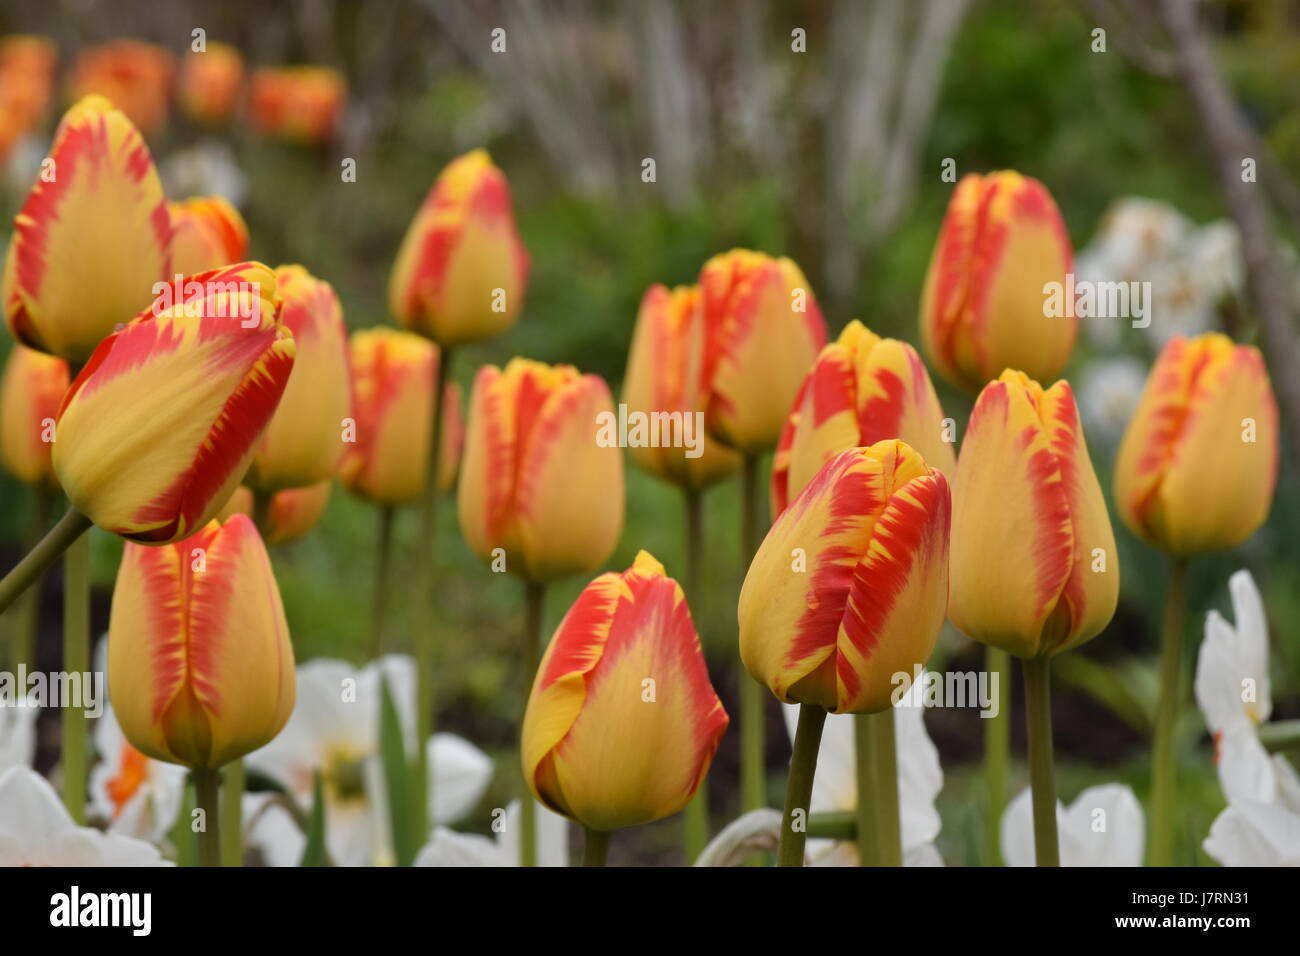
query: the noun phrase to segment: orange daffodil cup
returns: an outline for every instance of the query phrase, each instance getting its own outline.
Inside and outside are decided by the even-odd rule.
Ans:
[[[1021,371],[1008,370],[983,389],[974,407],[962,447],[954,483],[949,616],[956,627],[976,640],[1021,658],[1025,677],[1036,851],[1039,865],[1058,865],[1048,674],[1049,658],[1095,637],[1109,623],[1117,604],[1119,573],[1113,533],[1102,493],[1089,457],[1072,390],[1064,380],[1045,389]]]
[[[656,559],[643,550],[626,572],[601,574],[583,590],[555,632],[533,682],[523,722],[521,749],[523,774],[531,791],[543,805],[574,820],[586,829],[585,865],[603,865],[612,831],[658,820],[682,810],[702,783],[729,720],[711,684],[685,595]]]
[[[1277,479],[1279,450],[1278,411],[1263,358],[1255,347],[1238,345],[1222,334],[1210,333],[1191,339],[1173,337],[1158,357],[1120,447],[1113,476],[1117,508],[1123,521],[1139,538],[1169,554],[1170,566],[1161,641],[1161,685],[1154,744],[1149,864],[1168,865],[1172,862],[1176,796],[1174,730],[1178,717],[1178,694],[1187,561],[1195,555],[1237,547],[1253,534],[1268,516]]]
[[[806,819],[822,728],[827,713],[888,713],[901,693],[932,652],[947,610],[950,495],[947,479],[904,442],[892,439],[843,451],[824,466],[774,521],[748,570],[739,600],[740,653],[747,671],[783,702],[801,705],[781,830],[778,866],[803,866]]]

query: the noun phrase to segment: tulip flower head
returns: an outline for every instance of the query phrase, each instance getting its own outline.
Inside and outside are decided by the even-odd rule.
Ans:
[[[25,484],[58,487],[52,468],[52,453],[55,417],[69,384],[69,368],[64,360],[16,344],[9,354],[0,381],[0,461],[9,472]]]
[[[248,104],[250,124],[259,132],[292,142],[309,145],[325,144],[334,138],[346,110],[348,91],[346,78],[335,69],[315,66],[294,66],[281,68],[266,68],[255,71],[251,77]]]
[[[891,708],[895,690],[907,691],[913,673],[929,658],[944,618],[948,593],[949,486],[946,479],[906,443],[892,438],[865,448],[851,448],[834,457],[775,520],[747,572],[739,601],[740,653],[748,672],[784,702],[814,704],[834,713],[875,713]],[[908,675],[900,689],[898,674]]]
[[[729,720],[710,682],[698,638],[682,589],[647,552],[641,551],[627,572],[601,574],[582,592],[557,629],[538,670],[524,719],[521,746],[524,776],[540,803],[593,830],[609,831],[665,818],[684,808],[704,778]]]
[[[920,311],[921,342],[928,359],[950,383],[975,393],[1007,367],[1023,369],[1034,379],[1052,379],[1063,369],[1073,349],[1079,323],[1071,303],[1062,301],[1062,316],[1049,315],[1049,288],[1056,288],[1063,297],[1067,275],[1073,270],[1073,252],[1062,218],[1049,192],[1040,182],[1011,171],[968,175],[957,184],[946,213],[925,280]]]
[[[129,742],[148,757],[197,768],[218,768],[268,743],[287,722],[295,700],[294,656],[277,585],[266,550],[251,520],[236,514],[223,525],[214,520],[190,538],[161,548],[126,543],[114,591],[108,643],[109,694],[122,731]]]
[[[407,328],[447,347],[496,336],[512,326],[521,312],[529,269],[529,257],[516,229],[507,179],[484,150],[477,149],[454,160],[442,171],[409,228],[399,250],[389,281],[390,311]]]
[[[773,465],[772,484],[773,513],[778,515],[829,460],[846,449],[871,445],[883,439],[901,438],[919,452],[928,464],[951,476],[955,470],[955,457],[938,398],[920,357],[910,345],[894,339],[881,339],[856,319],[847,325],[837,341],[825,345],[801,386],[783,429]]]
[[[332,481],[326,480],[315,485],[285,489],[271,494],[267,516],[267,528],[263,531],[267,546],[286,544],[303,537],[311,531],[319,521],[328,504]],[[244,485],[236,490],[217,517],[223,522],[238,512],[253,517],[254,499],[252,491]]]
[[[147,135],[156,133],[166,122],[175,65],[173,55],[164,47],[132,39],[119,39],[83,49],[72,66],[69,87],[74,100],[94,94],[106,97],[119,106],[134,125]]]
[[[604,380],[566,365],[551,366],[517,357],[503,371],[494,366],[481,367],[474,382],[458,496],[461,530],[472,550],[487,561],[505,560],[505,569],[535,583],[593,570],[608,558],[618,541],[624,518],[624,481],[621,449],[596,441],[600,417],[613,415],[612,400]]]
[[[4,157],[4,143],[8,141],[6,134],[16,137],[35,130],[43,124],[50,106],[58,61],[58,48],[49,38],[33,35],[10,35],[0,39],[0,117],[0,160]]]
[[[1211,333],[1193,339],[1173,338],[1158,356],[1119,450],[1114,479],[1117,510],[1126,525],[1145,541],[1172,554],[1183,556],[1237,547],[1267,519],[1276,483],[1279,453],[1278,412],[1264,361],[1257,348],[1235,345],[1223,334]]]
[[[204,51],[190,51],[183,60],[178,86],[178,102],[190,117],[200,123],[217,124],[229,120],[236,109],[243,84],[244,72],[243,56],[233,47],[223,43],[208,42]]]
[[[1008,370],[982,391],[972,412],[957,467],[953,507],[950,616],[954,625],[977,641],[998,647],[1023,658],[1049,656],[1092,639],[1109,623],[1117,603],[1119,574],[1113,533],[1101,490],[1089,457],[1072,390],[1063,379],[1046,390],[1022,372]]]
[[[194,275],[243,261],[247,251],[249,239],[247,225],[236,208],[221,196],[198,197],[168,205],[173,230],[171,251],[173,272],[182,275]]]

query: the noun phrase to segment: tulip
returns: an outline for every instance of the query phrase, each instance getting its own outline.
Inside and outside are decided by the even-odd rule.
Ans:
[[[1065,226],[1050,193],[1040,182],[1010,170],[981,175],[969,174],[958,183],[948,207],[927,273],[920,309],[921,344],[929,360],[950,383],[975,393],[1007,367],[1022,369],[1035,379],[1053,379],[1064,367],[1073,349],[1078,325],[1072,302],[1066,301],[1066,276],[1073,271],[1073,252]],[[1059,310],[1051,308],[1054,293]]]
[[[206,124],[218,124],[229,120],[237,108],[243,81],[244,64],[242,56],[237,49],[226,44],[213,42],[206,45],[206,49],[201,52],[192,51],[186,55],[181,68],[178,90],[178,99],[185,112],[195,121]]]
[[[334,138],[346,108],[348,91],[346,79],[337,71],[326,67],[297,66],[293,67],[257,70],[252,76],[249,97],[249,115],[253,128],[262,133],[303,144],[324,144]]]
[[[334,476],[344,449],[344,436],[351,410],[347,331],[338,299],[329,283],[317,279],[299,265],[277,267],[275,274],[277,292],[283,303],[283,324],[292,334],[297,349],[292,373],[275,413],[257,443],[254,457],[245,483],[256,492],[268,494],[283,489],[317,484]]]
[[[221,196],[193,198],[182,202],[168,203],[173,232],[171,251],[173,271],[178,275],[195,275],[245,260],[249,240],[247,225],[236,208]]]
[[[34,131],[44,122],[51,101],[58,56],[57,45],[47,37],[28,35],[12,35],[0,39],[0,115],[5,128],[18,135]]]
[[[121,39],[83,49],[73,64],[69,84],[72,99],[76,100],[92,94],[100,94],[117,104],[136,126],[147,135],[157,132],[166,121],[174,66],[173,55],[163,47],[131,39]]]
[[[125,115],[101,96],[90,96],[75,104],[62,119],[49,155],[55,177],[36,181],[15,221],[4,272],[3,297],[7,322],[15,337],[29,346],[81,364],[114,327],[149,306],[155,282],[169,279],[171,223],[160,181],[142,137]]]
[[[555,632],[533,683],[524,720],[521,748],[523,772],[533,794],[545,806],[572,819],[589,829],[589,851],[613,830],[661,819],[681,811],[704,778],[729,720],[711,684],[683,591],[653,556],[642,550],[627,572],[601,574],[583,590]]]
[[[522,309],[530,262],[515,225],[508,182],[484,149],[476,149],[452,161],[440,174],[404,237],[389,278],[390,310],[404,326],[448,347],[496,336],[513,325]]]
[[[55,435],[54,424],[60,403],[69,385],[69,367],[64,360],[17,345],[11,351],[0,379],[0,462],[17,479],[28,485],[52,489],[58,488],[51,461],[51,451]]]
[[[919,452],[928,464],[951,476],[956,470],[952,442],[944,438],[944,414],[921,359],[910,345],[893,339],[881,339],[855,319],[844,330],[836,342],[825,345],[800,389],[777,446],[772,475],[773,512],[779,514],[829,460],[847,448],[867,446],[888,438],[901,438]]]
[[[265,541],[268,546],[285,544],[303,537],[313,529],[325,511],[330,496],[331,480],[325,480],[315,485],[299,488],[284,489],[270,495],[267,509]],[[218,516],[218,520],[225,521],[236,513],[254,517],[254,494],[249,488],[242,486],[236,490]]]

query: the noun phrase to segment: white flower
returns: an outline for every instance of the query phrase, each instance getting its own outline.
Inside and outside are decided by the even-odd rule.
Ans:
[[[278,802],[275,794],[258,793],[252,794],[245,793],[241,802],[244,832],[246,844],[260,854],[263,864],[269,867],[294,867],[299,865],[306,848],[307,839],[305,834],[288,810]]]
[[[1235,627],[1213,609],[1207,615],[1204,638],[1199,651],[1195,679],[1195,696],[1210,731],[1217,737],[1243,727],[1254,727],[1268,720],[1272,706],[1268,662],[1269,654],[1267,624],[1263,602],[1249,571],[1241,570],[1232,575],[1229,581]]]
[[[1244,277],[1244,264],[1241,253],[1239,233],[1233,224],[1225,220],[1209,224],[1185,237],[1169,255],[1152,266],[1149,277],[1152,284],[1152,321],[1146,331],[1161,346],[1176,335],[1195,336],[1215,325],[1220,304],[1240,291]]]
[[[25,699],[21,704],[9,705],[0,702],[0,773],[12,766],[30,766],[34,756],[36,740],[36,724],[41,708]]]
[[[1067,810],[1057,801],[1056,812],[1061,865],[1074,867],[1141,866],[1145,840],[1145,828],[1142,810],[1130,787],[1117,784],[1106,784],[1085,789]],[[1034,866],[1036,857],[1033,831],[1032,792],[1026,787],[1007,807],[1001,820],[1000,839],[1004,863],[1009,866]]]
[[[187,771],[182,766],[152,759],[137,750],[124,738],[111,706],[106,706],[94,729],[94,744],[100,758],[90,775],[90,804],[92,812],[106,820],[108,831],[155,843],[163,842],[176,822],[183,798]]]
[[[1097,359],[1087,364],[1081,374],[1078,391],[1079,408],[1089,440],[1099,440],[1109,445],[1117,445],[1133,415],[1146,382],[1148,368],[1138,359],[1128,356]]]
[[[519,822],[521,811],[520,801],[515,800],[506,808],[501,829],[493,839],[482,835],[461,833],[442,827],[436,828],[431,839],[419,852],[414,862],[416,867],[487,867],[519,865]],[[569,862],[568,843],[568,821],[562,816],[536,803],[536,827],[537,865],[544,867],[567,867]]]
[[[0,867],[34,866],[170,866],[154,847],[142,841],[76,825],[49,783],[34,771],[24,766],[14,766],[0,773]]]

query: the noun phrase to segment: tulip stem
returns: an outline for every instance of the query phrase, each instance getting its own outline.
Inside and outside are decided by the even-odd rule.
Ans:
[[[826,709],[816,705],[800,704],[792,757],[789,772],[777,854],[777,865],[783,867],[800,867],[804,865],[807,824],[810,814],[809,807],[822,734],[827,714]]]
[[[63,665],[65,673],[89,676],[90,664],[89,636],[90,572],[89,537],[83,536],[70,544],[64,556],[63,622],[64,626]],[[87,784],[87,720],[84,701],[63,703],[61,726],[61,768],[63,799],[65,806],[78,825],[84,825]]]
[[[742,811],[748,812],[763,806],[765,802],[764,745],[764,688],[742,668],[740,672],[740,726]],[[742,553],[743,567],[747,569],[758,549],[760,533],[759,455],[747,452],[743,458],[742,491]]]
[[[1001,865],[1000,838],[1000,823],[1006,800],[1006,786],[1010,756],[1011,730],[1011,706],[1009,656],[1005,650],[988,645],[985,650],[985,670],[991,681],[996,677],[999,699],[996,713],[984,719],[986,810],[984,821],[984,859],[986,865]]]
[[[535,676],[539,665],[543,620],[545,588],[544,584],[528,581],[525,585],[526,619],[521,659],[521,707],[519,715],[519,731],[522,736],[523,719],[526,712]],[[536,866],[536,804],[528,784],[524,782],[521,795],[520,834],[520,866],[529,867]]]
[[[264,541],[270,536],[270,511],[272,495],[264,491],[255,489],[252,492],[252,517],[253,522]]]
[[[854,726],[856,777],[856,793],[855,828],[860,866],[873,866],[879,863],[877,841],[878,832],[876,822],[877,805],[873,732],[870,715],[858,714],[853,716]]]
[[[685,533],[685,592],[698,629],[700,625],[703,590],[701,584],[703,546],[702,493],[697,489],[686,487],[684,491]],[[684,840],[686,861],[689,865],[702,853],[708,842],[710,833],[707,776],[702,778],[695,794],[687,805],[684,814]]]
[[[243,858],[242,831],[242,799],[245,788],[245,766],[242,759],[227,764],[222,771],[223,782],[220,807],[221,821],[220,838],[221,865],[228,867],[242,866]]]
[[[607,865],[608,850],[612,835],[612,831],[599,831],[584,827],[584,844],[583,867],[603,867]]]
[[[874,764],[876,814],[878,865],[899,867],[902,861],[898,775],[897,768],[895,715],[892,707],[888,710],[868,716],[872,734],[872,753]]]
[[[390,571],[394,515],[394,507],[382,504],[378,509],[378,530],[376,548],[376,574],[374,585],[372,612],[372,658],[377,660],[383,655],[384,634],[387,611],[387,585]]]
[[[15,613],[16,620],[11,639],[10,656],[11,671],[17,672],[21,666],[35,669],[37,640],[40,620],[40,590],[39,579],[23,595]],[[47,529],[52,494],[46,485],[34,488],[34,502],[33,515],[27,543],[29,547],[35,547]]]
[[[1165,597],[1162,625],[1159,693],[1154,733],[1151,797],[1151,830],[1148,861],[1151,866],[1171,866],[1173,853],[1174,809],[1176,798],[1175,732],[1179,708],[1181,656],[1184,626],[1187,559],[1173,557],[1170,561],[1170,571]]]
[[[1049,657],[1026,659],[1022,663],[1026,693],[1026,709],[1036,862],[1037,866],[1059,866],[1059,844],[1057,830],[1050,701]]]
[[[92,526],[91,521],[71,507],[53,528],[0,581],[0,614],[5,611],[80,537]]]
[[[199,857],[199,865],[207,867],[221,866],[220,815],[219,802],[220,780],[220,771],[212,768],[193,768],[191,772],[195,789],[195,806],[202,811],[201,828],[198,835]]]

